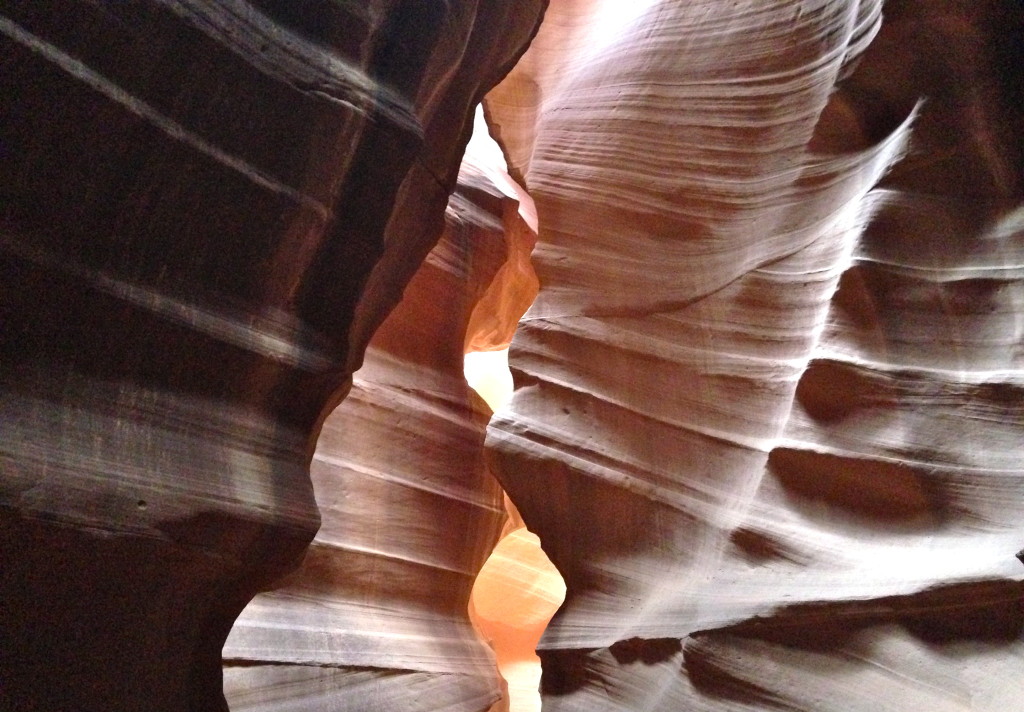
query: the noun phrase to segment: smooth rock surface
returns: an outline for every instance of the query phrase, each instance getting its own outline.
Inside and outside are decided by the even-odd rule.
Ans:
[[[479,97],[508,70],[536,27],[541,1],[509,5],[496,0],[410,1],[144,0],[5,3],[0,13],[0,455],[0,708],[5,710],[224,711],[220,650],[235,617],[256,592],[296,566],[319,523],[307,469],[322,419],[344,394],[366,343],[437,238]]]
[[[224,648],[226,695],[232,710],[381,710],[480,712],[497,700],[501,690],[492,652],[478,637],[467,617],[470,591],[501,530],[505,517],[501,488],[484,467],[483,437],[491,412],[462,376],[466,344],[507,345],[517,320],[535,297],[535,282],[527,265],[534,242],[532,204],[504,172],[504,159],[480,120],[480,134],[471,141],[446,216],[446,232],[406,288],[404,298],[375,335],[347,399],[326,419],[310,469],[323,523],[300,569],[267,593],[257,596],[238,619]]]
[[[553,2],[535,43],[486,104],[493,129],[538,206],[539,242],[534,256],[542,291],[517,333],[509,358],[518,385],[511,405],[493,421],[488,439],[494,471],[568,584],[567,599],[542,639],[544,710],[988,710],[1014,709],[1024,697],[1024,649],[1023,570],[1014,555],[1024,540],[1023,237],[1024,10],[1015,2],[699,2]]]

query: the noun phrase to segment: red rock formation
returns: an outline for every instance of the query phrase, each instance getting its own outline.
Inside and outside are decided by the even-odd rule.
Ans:
[[[465,344],[485,339],[496,346],[510,341],[513,327],[535,296],[515,271],[527,262],[536,237],[520,213],[520,197],[503,168],[504,160],[480,121],[481,134],[472,141],[448,207],[446,232],[409,284],[402,301],[376,333],[347,400],[327,418],[312,463],[313,484],[323,523],[300,569],[269,592],[256,597],[237,622],[224,648],[227,699],[233,710],[443,710],[475,712],[488,709],[500,693],[493,656],[475,634],[468,617],[468,599],[476,575],[494,545],[505,518],[502,491],[483,465],[484,432],[491,412],[467,384],[462,372]],[[501,304],[510,311],[489,320],[479,317],[479,305]],[[484,324],[484,332],[469,332],[470,323]]]
[[[15,710],[222,710],[220,648],[236,616],[256,591],[295,566],[318,524],[307,469],[322,417],[341,397],[369,339],[436,238],[478,97],[508,69],[535,27],[541,3],[376,1],[364,3],[261,0],[6,3],[0,17],[0,417],[0,708]]]
[[[1022,526],[1024,86],[1024,8],[1006,0],[557,0],[533,48],[489,101],[489,115],[512,167],[538,201],[541,295],[516,337],[516,399],[491,428],[491,462],[568,583],[568,598],[542,643],[546,710],[1010,711],[1024,698]],[[318,522],[307,470],[321,421],[341,397],[370,340],[439,234],[474,102],[520,52],[542,3],[492,0],[156,0],[52,2],[8,3],[0,14],[0,710],[224,710],[219,651],[232,622],[254,592],[295,567]],[[495,534],[497,491],[480,473],[481,416],[458,376],[463,347],[496,348],[510,322],[491,318],[506,297],[476,297],[495,263],[472,279],[455,230],[410,289],[409,310],[383,328],[353,400],[327,426],[314,473],[327,524],[305,567],[251,609],[230,642],[229,688],[236,709],[481,709],[495,693],[486,656],[464,621],[469,582]],[[478,176],[451,205],[473,223],[512,209]]]
[[[540,236],[535,258],[542,291],[512,343],[515,400],[495,420],[489,438],[495,472],[567,581],[567,600],[543,638],[545,710],[1007,710],[1024,700],[1018,669],[1024,656],[1021,568],[1024,421],[1021,232],[1024,14],[1018,2],[888,2],[883,22],[880,2],[595,2],[555,2],[524,61],[488,99],[488,113],[513,165],[537,202]]]

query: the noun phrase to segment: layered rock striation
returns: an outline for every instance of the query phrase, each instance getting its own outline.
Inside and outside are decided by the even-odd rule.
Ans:
[[[493,1],[336,3],[265,0],[82,2],[6,3],[0,15],[0,426],[0,707],[11,710],[223,710],[220,649],[236,616],[256,592],[296,566],[319,523],[307,469],[323,417],[343,396],[367,342],[436,238],[471,125],[472,107],[512,64],[535,29],[542,3]]]
[[[1021,570],[1024,409],[1022,347],[1022,59],[1024,12],[1013,2],[887,2],[824,2],[553,2],[537,39],[514,71],[487,99],[488,115],[513,167],[537,202],[540,236],[534,259],[542,290],[517,332],[510,358],[518,390],[492,424],[488,441],[493,469],[567,582],[567,599],[541,641],[545,710],[1005,710],[1024,697],[1017,669],[1024,655]]]
[[[548,712],[632,710],[1009,711],[1024,699],[1024,571],[1021,567],[1024,417],[1024,10],[1016,0],[635,0],[555,0],[532,47],[486,104],[513,174],[537,200],[539,295],[514,340],[515,399],[490,427],[484,462],[485,409],[461,379],[464,350],[499,348],[507,339],[529,281],[522,245],[533,237],[527,199],[495,169],[460,160],[474,102],[512,65],[535,30],[543,1],[81,0],[7,4],[0,12],[0,638],[0,708],[7,710],[223,710],[221,644],[232,710],[484,710],[497,696],[493,660],[465,617],[470,587],[501,527],[501,493],[485,472],[488,462],[568,583],[566,601],[540,644]],[[349,400],[328,418],[374,338]],[[448,220],[445,238],[419,269]]]
[[[491,411],[468,386],[462,370],[466,345],[504,347],[536,292],[527,261],[535,240],[531,203],[504,172],[503,157],[480,122],[481,133],[472,140],[447,211],[445,233],[409,284],[402,300],[373,338],[347,399],[326,419],[310,469],[323,523],[299,570],[256,598],[239,618],[224,648],[226,694],[232,710],[351,710],[355,712],[402,710],[482,712],[500,697],[501,689],[492,652],[478,637],[468,618],[469,592],[505,521],[502,490],[484,466],[483,436]]]

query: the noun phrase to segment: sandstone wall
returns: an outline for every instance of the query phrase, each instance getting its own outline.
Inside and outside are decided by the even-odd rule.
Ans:
[[[494,470],[568,584],[567,599],[542,639],[544,710],[1006,710],[1024,698],[1019,669],[1024,655],[1021,568],[1024,418],[1022,343],[1022,59],[1024,16],[1018,3],[898,2],[605,2],[553,2],[537,40],[511,75],[487,99],[496,135],[537,204],[540,234],[535,260],[542,291],[517,332],[510,358],[517,385],[513,403],[493,421],[488,439]]]
[[[322,419],[343,396],[370,337],[438,237],[477,100],[509,69],[535,29],[543,2],[374,0],[370,2],[201,0],[84,1],[5,3],[0,18],[0,524],[0,708],[16,710],[223,710],[220,654],[233,620],[256,592],[296,566],[319,523],[307,469]]]
[[[311,466],[313,484],[323,523],[299,570],[256,598],[237,620],[224,648],[226,692],[232,712],[304,710],[483,712],[502,695],[493,653],[478,637],[468,618],[469,596],[476,577],[497,539],[505,518],[502,490],[484,466],[484,434],[491,412],[462,376],[466,343],[507,345],[517,321],[536,295],[535,282],[524,268],[533,245],[532,204],[505,173],[503,156],[488,135],[481,119],[447,209],[444,235],[407,286],[402,300],[374,336],[347,399],[326,419]]]

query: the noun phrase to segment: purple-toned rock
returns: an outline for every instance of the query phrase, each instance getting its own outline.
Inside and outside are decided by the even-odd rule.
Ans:
[[[343,397],[365,345],[438,235],[478,99],[509,68],[534,31],[541,2],[509,5],[495,0],[426,3],[400,0],[349,3],[264,0],[90,2],[7,3],[0,13],[0,493],[0,708],[15,710],[223,710],[220,653],[232,622],[253,595],[296,565],[319,524],[307,467],[323,417]]]

